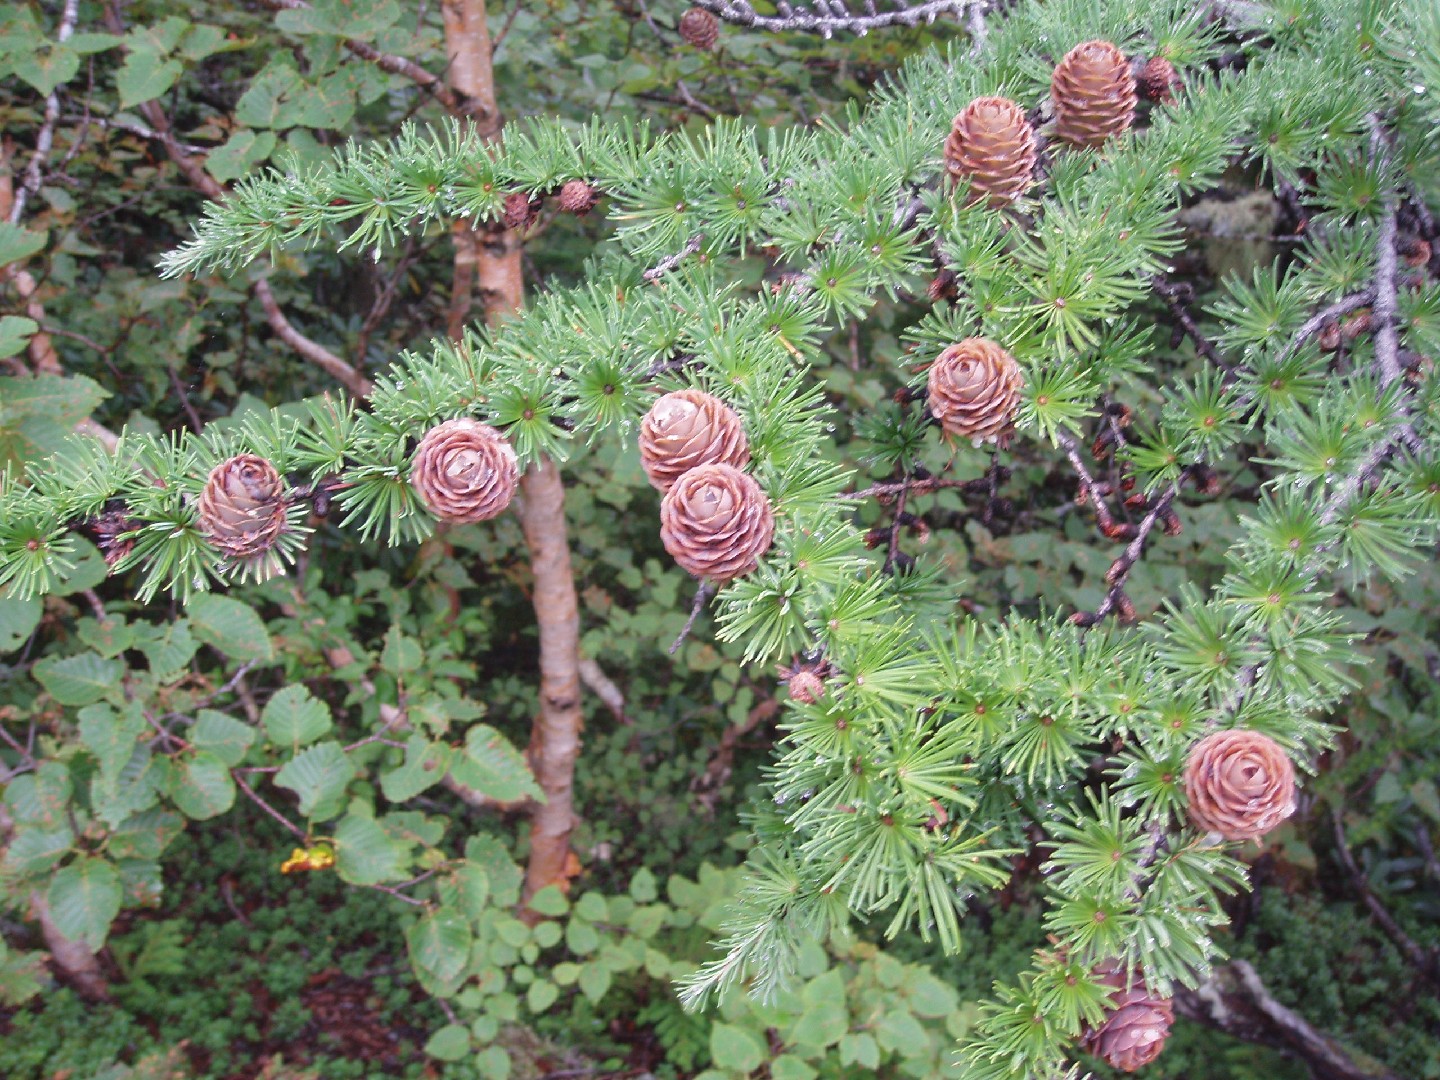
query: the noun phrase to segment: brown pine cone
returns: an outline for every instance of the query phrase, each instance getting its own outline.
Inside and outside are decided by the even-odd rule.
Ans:
[[[431,513],[440,520],[455,523],[472,523],[493,518],[505,510],[514,495],[519,478],[516,454],[502,434],[493,427],[470,418],[459,418],[441,423],[426,433],[416,450],[411,467],[410,483]]]
[[[122,511],[107,511],[100,514],[90,522],[97,545],[107,565],[113,567],[131,553],[134,546],[134,538],[122,539],[125,533],[139,529],[139,523],[130,518]]]
[[[562,185],[557,198],[557,204],[560,210],[580,216],[585,215],[598,202],[599,194],[594,188],[583,180],[573,179]]]
[[[679,478],[662,500],[660,514],[662,543],[680,567],[696,577],[716,582],[725,582],[753,571],[773,540],[774,518],[770,503],[762,488],[751,476],[728,463],[711,463],[692,469]]]
[[[709,11],[698,7],[692,7],[681,16],[678,26],[679,34],[686,42],[699,49],[708,51],[713,48],[718,39],[720,30],[719,18]]]
[[[969,438],[976,444],[1005,437],[1011,428],[1019,403],[1019,392],[1024,383],[1023,374],[1013,357],[996,343],[984,338],[968,338],[943,350],[928,371],[928,406],[948,437]]]
[[[249,559],[261,555],[274,546],[287,521],[283,479],[269,461],[251,454],[242,454],[223,461],[211,470],[196,504],[200,530],[217,550],[233,559]]]
[[[1164,57],[1156,56],[1149,59],[1142,69],[1139,81],[1139,88],[1148,100],[1164,104],[1174,99],[1174,89],[1179,83],[1178,75],[1172,63]]]
[[[1195,744],[1189,751],[1182,781],[1189,801],[1189,818],[1201,831],[1218,833],[1227,840],[1254,839],[1273,829],[1296,809],[1294,767],[1283,749],[1273,739],[1254,731],[1235,729],[1212,733]]]
[[[637,441],[642,465],[651,485],[664,493],[685,473],[698,466],[717,462],[743,468],[749,461],[748,444],[740,418],[731,408],[714,396],[693,387],[667,394],[657,400],[642,420]]]
[[[542,204],[541,200],[531,198],[525,191],[515,191],[507,195],[504,204],[502,219],[506,228],[519,230],[527,228],[536,221]]]
[[[787,687],[789,695],[792,699],[803,704],[812,704],[825,694],[825,685],[822,679],[812,671],[806,670],[801,670],[792,675],[787,681]]]
[[[1005,206],[1020,196],[1031,186],[1036,157],[1035,133],[1017,103],[1002,97],[982,97],[972,101],[955,118],[943,152],[947,171],[958,182],[969,182],[968,206],[987,198],[991,209]]]
[[[1082,1045],[1086,1051],[1122,1072],[1133,1072],[1155,1060],[1162,1051],[1174,1020],[1172,999],[1156,997],[1148,992],[1138,974],[1127,976],[1116,963],[1098,968],[1094,974],[1097,981],[1113,988],[1106,1017],[1099,1027],[1086,1030],[1082,1035]]]
[[[1135,80],[1128,60],[1118,48],[1107,41],[1095,40],[1077,46],[1069,52],[1055,69],[1052,77],[1052,98],[1056,114],[1055,129],[1058,138],[1078,147],[1097,147],[1128,129],[1132,123],[1137,100]]]

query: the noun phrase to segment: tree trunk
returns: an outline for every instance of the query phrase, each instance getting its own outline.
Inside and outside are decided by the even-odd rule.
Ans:
[[[575,763],[579,752],[581,727],[578,606],[569,551],[562,479],[554,462],[542,457],[522,474],[519,511],[534,579],[533,603],[539,632],[540,659],[539,714],[533,725],[529,759],[546,800],[532,811],[531,844],[524,891],[525,900],[550,884],[568,885],[570,856],[569,838],[575,824],[572,789]],[[459,338],[472,303],[471,287],[478,287],[486,322],[492,326],[520,310],[524,304],[521,247],[515,232],[493,224],[475,231],[458,222],[452,232],[455,270],[447,329],[452,338]],[[449,64],[449,83],[462,100],[461,115],[469,119],[482,139],[499,139],[502,124],[494,85],[491,45],[483,0],[444,0],[442,7]]]

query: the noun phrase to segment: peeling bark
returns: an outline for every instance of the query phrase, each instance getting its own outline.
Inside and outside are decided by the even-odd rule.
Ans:
[[[523,502],[519,514],[530,554],[534,583],[533,603],[540,633],[540,711],[533,728],[530,750],[531,766],[547,802],[534,807],[524,894],[526,899],[550,884],[568,884],[570,855],[569,838],[577,822],[573,807],[573,775],[580,747],[582,721],[578,657],[579,631],[578,605],[569,552],[562,479],[554,462],[542,457],[522,476]]]
[[[1194,990],[1180,989],[1173,998],[1176,1009],[1181,1015],[1241,1039],[1278,1049],[1302,1061],[1317,1080],[1402,1080],[1399,1076],[1372,1059],[1355,1057],[1331,1037],[1315,1029],[1302,1017],[1272,998],[1253,966],[1242,959],[1214,969],[1211,977]]]
[[[55,924],[44,895],[37,889],[30,896],[31,908],[39,924],[57,976],[61,981],[70,985],[83,997],[91,1001],[104,1001],[110,998],[108,983],[101,970],[97,957],[85,944],[66,937]]]

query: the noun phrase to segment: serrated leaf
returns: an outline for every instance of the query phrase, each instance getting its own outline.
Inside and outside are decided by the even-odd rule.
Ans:
[[[61,658],[50,658],[37,662],[32,669],[32,674],[58,703],[70,706],[83,706],[98,702],[108,694],[119,690],[126,666],[119,660],[103,658],[96,653],[87,651],[71,657]]]
[[[363,885],[377,884],[401,879],[403,852],[389,837],[379,823],[370,818],[352,814],[341,820],[334,833],[337,872],[342,879],[352,884]]]
[[[413,963],[424,968],[442,981],[448,982],[458,977],[467,966],[472,940],[472,934],[469,923],[462,913],[452,907],[441,906],[411,926],[405,935]]]
[[[236,786],[224,761],[210,751],[198,750],[181,756],[177,762],[177,769],[172,779],[171,797],[176,807],[189,818],[196,820],[208,820],[230,809],[236,797]]]
[[[764,1045],[758,1035],[748,1029],[725,1023],[717,1023],[712,1027],[710,1042],[711,1056],[715,1065],[719,1068],[732,1070],[747,1074],[759,1067],[767,1057]]]
[[[842,1065],[857,1064],[872,1070],[877,1069],[880,1061],[880,1051],[878,1045],[870,1034],[862,1032],[857,1034],[847,1034],[841,1038],[839,1046],[840,1061]]]
[[[238,766],[256,738],[256,732],[251,726],[223,713],[209,709],[201,710],[189,734],[189,741],[198,748],[208,750],[230,767]]]
[[[69,822],[66,810],[74,791],[67,766],[55,761],[44,761],[36,772],[19,775],[6,785],[3,794],[4,803],[14,821],[53,829]]]
[[[120,108],[128,108],[155,99],[170,89],[182,73],[183,67],[179,61],[166,59],[158,53],[147,50],[131,50],[116,77],[116,85],[120,95]]]
[[[122,768],[112,784],[106,785],[98,773],[93,780],[91,791],[92,811],[99,820],[112,827],[153,806],[161,790],[167,788],[173,779],[174,769],[168,758],[154,758],[147,743],[142,742],[136,745],[130,759]]]
[[[101,784],[107,788],[113,788],[122,770],[130,762],[137,741],[146,729],[146,722],[139,703],[129,703],[124,710],[116,710],[107,704],[97,703],[81,709],[78,715],[78,729],[81,743],[94,755],[100,766]]]
[[[208,593],[196,593],[189,602],[188,611],[192,631],[197,638],[233,659],[243,660],[269,661],[273,655],[271,642],[262,620],[252,607],[231,597]]]
[[[233,134],[225,144],[210,152],[206,159],[206,169],[218,182],[225,183],[245,175],[256,165],[269,157],[275,148],[277,137],[273,131],[256,132],[250,129],[241,129]]]
[[[0,467],[7,459],[20,463],[39,460],[61,451],[77,423],[88,415],[109,394],[89,378],[42,375],[34,377],[0,377]]]
[[[40,874],[49,869],[69,851],[74,843],[74,835],[68,825],[50,829],[30,827],[16,829],[4,853],[3,870],[7,875],[30,876]]]
[[[474,724],[467,733],[465,755],[452,762],[451,771],[459,782],[478,791],[491,798],[504,802],[516,801],[527,797],[543,801],[543,797],[525,760],[503,735],[487,724]]]
[[[387,633],[380,660],[382,670],[392,674],[404,674],[418,669],[424,661],[424,654],[419,642],[392,627]]]
[[[338,742],[326,741],[305,750],[286,763],[275,776],[275,783],[296,793],[300,801],[300,812],[305,816],[321,822],[335,816],[343,810],[343,800],[346,787],[357,774],[354,766]]]
[[[433,743],[416,733],[407,740],[404,763],[381,776],[381,787],[385,798],[392,802],[405,802],[438,783],[444,778],[450,762],[451,748],[443,743]]]
[[[460,1061],[470,1053],[471,1047],[469,1033],[464,1026],[457,1024],[449,1024],[435,1032],[427,1041],[424,1048],[424,1053],[439,1060],[449,1062]]]
[[[39,329],[39,324],[28,318],[18,316],[6,315],[0,317],[0,359],[7,358],[20,352],[28,346],[29,340]]]
[[[156,808],[144,811],[126,819],[111,833],[108,850],[116,859],[151,860],[159,859],[172,840],[181,832],[184,826],[183,819],[173,812]]]
[[[120,877],[114,865],[102,858],[87,857],[78,860],[58,872],[47,890],[46,899],[56,927],[63,936],[85,943],[93,952],[103,947],[111,925],[120,908],[122,893]]]
[[[181,619],[165,625],[160,634],[150,640],[142,641],[139,646],[140,650],[146,657],[156,681],[163,684],[175,681],[193,657],[199,646],[190,630],[188,620]]]
[[[489,879],[484,868],[467,860],[458,864],[450,874],[450,879],[455,889],[455,904],[472,921],[480,919],[486,910],[489,897]]]
[[[270,741],[278,746],[297,749],[315,741],[332,729],[333,723],[328,705],[314,698],[306,687],[297,684],[283,688],[272,697],[263,710],[261,720]]]

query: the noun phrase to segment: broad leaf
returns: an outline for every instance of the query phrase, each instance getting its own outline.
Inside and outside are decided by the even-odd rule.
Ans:
[[[447,744],[430,742],[417,733],[407,739],[404,763],[381,776],[381,787],[386,799],[392,802],[405,802],[438,783],[444,778],[450,760],[451,750]]]
[[[406,937],[412,961],[443,981],[448,982],[458,977],[467,965],[472,941],[472,935],[469,923],[462,913],[451,907],[443,906],[418,921],[407,932]]]
[[[120,107],[126,108],[155,99],[168,91],[179,77],[183,69],[178,61],[165,59],[155,52],[144,50],[130,51],[116,78],[116,85],[120,95]]]
[[[107,788],[113,788],[122,770],[130,762],[136,743],[147,727],[139,703],[130,703],[124,710],[116,710],[107,704],[97,703],[81,709],[78,715],[78,728],[81,742],[96,758],[100,766],[101,784]]]
[[[452,762],[451,771],[459,782],[503,803],[528,797],[543,801],[543,796],[525,760],[503,735],[487,724],[475,724],[467,731],[465,755]]]
[[[209,593],[198,593],[190,599],[188,612],[193,633],[200,640],[235,660],[270,660],[273,655],[271,641],[260,616],[248,605],[230,597]]]
[[[71,657],[46,659],[36,663],[32,669],[33,675],[60,705],[83,706],[98,702],[108,694],[119,690],[126,666],[120,660],[103,658],[96,653],[87,651]]]
[[[278,746],[297,749],[317,740],[331,730],[333,726],[328,705],[314,698],[306,687],[297,684],[283,688],[274,695],[263,710],[261,720],[270,741]]]
[[[369,885],[399,880],[402,876],[402,850],[390,838],[380,824],[371,818],[350,814],[339,823],[334,834],[337,872],[342,879],[352,884]]]
[[[210,751],[200,750],[180,757],[172,782],[171,796],[177,808],[188,817],[197,820],[206,820],[225,812],[233,805],[236,794],[235,784],[224,761]]]
[[[336,816],[343,810],[343,799],[346,787],[356,775],[356,768],[336,741],[325,741],[302,752],[286,764],[275,776],[275,784],[295,792],[299,797],[301,814],[320,822]]]
[[[26,642],[39,622],[43,609],[41,599],[33,597],[24,599],[0,596],[0,653],[14,651]]]
[[[238,766],[255,739],[257,733],[251,726],[223,713],[208,709],[201,710],[189,734],[189,741],[198,748],[210,751],[228,766]]]
[[[114,865],[103,858],[85,857],[58,871],[47,891],[46,900],[56,927],[63,936],[83,942],[93,951],[98,951],[104,944],[111,925],[120,908],[122,893],[120,877]]]

